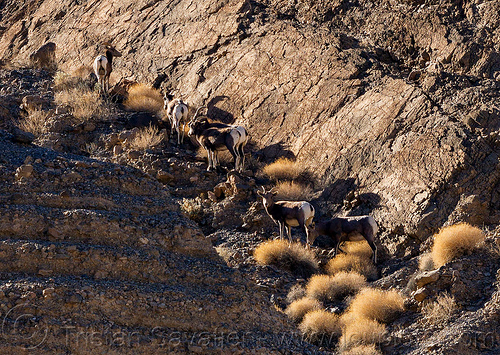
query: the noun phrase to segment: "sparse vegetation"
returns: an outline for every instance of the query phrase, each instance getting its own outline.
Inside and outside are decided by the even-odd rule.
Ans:
[[[99,93],[91,90],[83,85],[71,86],[70,85],[66,86],[62,85],[63,89],[55,92],[55,103],[59,105],[66,105],[71,107],[73,116],[83,122],[88,121],[91,117],[105,116],[109,114],[109,107],[106,106]]]
[[[354,347],[346,351],[342,351],[342,355],[382,355],[382,352],[378,349],[377,348],[375,344],[370,344],[372,345],[362,345]]]
[[[421,256],[419,259],[419,270],[422,271],[429,271],[434,269],[434,264],[433,260],[432,255],[431,253],[427,253],[422,255]]]
[[[261,244],[254,250],[254,257],[257,262],[262,265],[275,265],[283,269],[290,271],[296,275],[309,276],[315,272],[318,268],[318,262],[313,251],[307,249],[299,243],[292,243],[282,240],[272,240]]]
[[[386,333],[386,326],[372,319],[364,318],[356,318],[355,320],[349,319],[343,328],[342,335],[339,342],[339,346],[341,350],[345,350],[362,345],[373,345],[382,341]],[[344,323],[345,319],[341,318]]]
[[[295,301],[294,301],[286,308],[285,312],[293,321],[298,322],[302,320],[306,313],[316,310],[320,310],[322,308],[322,304],[318,300],[307,297],[304,297]]]
[[[326,270],[328,274],[333,275],[339,272],[346,271],[355,272],[366,277],[369,281],[377,278],[377,270],[371,259],[372,254],[372,250],[366,242],[351,242],[346,244],[343,248],[346,254],[339,253],[327,263]]]
[[[304,297],[306,297],[306,290],[302,285],[298,284],[294,285],[294,287],[293,285],[287,295],[287,301],[289,304]]]
[[[310,341],[315,342],[325,339],[325,337],[329,340],[340,336],[341,332],[340,317],[337,315],[324,310],[315,310],[307,313],[300,324],[299,328],[303,335]]]
[[[310,298],[314,298],[323,301],[330,301],[343,298],[349,295],[354,294],[362,288],[366,286],[366,278],[363,276],[355,272],[347,272],[343,271],[335,274],[334,276],[326,275],[313,275],[306,286],[307,294]]]
[[[47,117],[47,112],[42,110],[36,109],[32,109],[34,110],[29,110],[28,115],[24,118],[19,120],[18,124],[19,128],[24,131],[29,132],[37,136],[47,132],[47,128],[45,124]]]
[[[451,318],[456,312],[458,308],[454,298],[448,294],[444,293],[446,294],[439,295],[435,301],[426,303],[422,308],[422,313],[424,321],[429,324],[436,325],[442,325],[448,322]]]
[[[140,83],[132,86],[128,89],[128,95],[127,99],[124,103],[124,105],[127,109],[135,111],[143,111],[147,112],[156,113],[160,112],[163,108],[163,98],[160,92],[156,89],[150,86],[145,84]]]
[[[437,268],[472,250],[480,243],[484,241],[485,236],[481,229],[470,225],[466,223],[462,223],[446,227],[445,227],[439,231],[439,233],[434,236],[434,244],[431,252],[434,265]]]
[[[187,198],[183,198],[181,203],[179,203],[181,211],[190,219],[196,222],[200,223],[204,215],[204,210],[201,198],[197,197],[192,199]]]
[[[381,322],[386,323],[392,320],[396,315],[404,310],[404,300],[400,293],[394,290],[390,290],[386,291],[372,288],[365,288],[356,295],[348,307],[348,316],[357,319],[367,318]]]
[[[278,192],[277,199],[292,200],[309,200],[313,194],[313,190],[310,186],[299,183],[292,181],[282,181],[277,183],[276,187]]]
[[[159,131],[157,127],[153,126],[149,126],[139,130],[138,132],[128,144],[131,148],[139,150],[143,150],[152,148],[158,145],[163,141],[164,137]]]
[[[277,181],[291,181],[297,179],[300,175],[305,173],[303,166],[297,162],[286,158],[279,158],[274,162],[267,165],[262,169],[263,174],[272,180]]]

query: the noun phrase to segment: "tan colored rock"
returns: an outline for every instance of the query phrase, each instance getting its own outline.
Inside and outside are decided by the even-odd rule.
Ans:
[[[425,288],[420,288],[413,292],[412,291],[411,297],[413,297],[416,301],[420,303],[428,297],[428,294]]]
[[[16,169],[16,173],[15,174],[16,180],[19,180],[26,179],[32,176],[34,170],[33,165],[29,164],[24,164]]]
[[[430,271],[427,271],[420,274],[416,277],[416,284],[418,288],[421,288],[430,283],[434,283],[435,282],[439,279],[440,275],[440,271],[438,270],[434,270]]]

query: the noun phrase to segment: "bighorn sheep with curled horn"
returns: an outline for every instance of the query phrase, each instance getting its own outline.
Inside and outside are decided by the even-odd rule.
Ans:
[[[374,241],[378,230],[378,227],[373,217],[366,215],[365,216],[349,217],[339,217],[323,222],[315,224],[313,223],[307,227],[308,231],[308,236],[307,243],[309,246],[313,244],[318,235],[324,235],[331,238],[334,243],[335,247],[332,251],[335,251],[335,256],[340,251],[345,252],[340,248],[340,244],[345,241],[358,241],[364,238],[368,243],[373,251],[373,255],[372,259],[375,264],[377,263],[377,248]]]
[[[115,49],[109,42],[105,42],[101,45],[105,48],[105,55],[98,55],[95,59],[93,65],[94,72],[98,79],[100,93],[107,93],[109,90],[109,78],[112,71],[112,67],[113,57],[120,57],[122,54]]]
[[[207,116],[203,116],[197,117],[199,111],[207,107],[203,106],[198,108],[195,114],[189,123],[189,129],[188,136],[194,136],[200,145],[207,151],[208,159],[208,166],[207,170],[216,169],[218,162],[218,151],[226,149],[230,152],[234,159],[235,165],[235,170],[241,172],[244,168],[245,157],[244,152],[244,147],[248,141],[248,135],[245,127],[234,125],[229,125],[221,123],[210,123]]]
[[[180,98],[175,98],[170,92],[169,94],[165,93],[164,96],[164,110],[166,110],[167,118],[169,119],[171,126],[171,134],[173,134],[174,130],[177,132],[178,144],[183,143],[184,137],[185,127],[187,123],[188,119],[188,107],[186,103]],[[180,126],[182,122],[183,123],[182,130]]]
[[[303,201],[274,201],[274,197],[277,193],[274,188],[267,192],[263,186],[262,191],[258,190],[257,194],[263,198],[263,205],[268,215],[279,225],[280,233],[280,239],[283,239],[285,229],[287,229],[288,237],[290,242],[292,241],[291,234],[291,226],[299,226],[305,229],[307,240],[310,239],[308,227],[311,224],[314,217],[315,209],[309,202]]]

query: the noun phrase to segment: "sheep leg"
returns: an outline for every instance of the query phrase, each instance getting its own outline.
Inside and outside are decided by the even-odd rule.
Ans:
[[[285,228],[287,229],[289,241],[291,244],[292,240],[291,231],[291,226],[285,224]]]
[[[244,146],[243,144],[239,144],[238,148],[238,152],[240,157],[240,167],[239,165],[240,170],[238,171],[242,172],[244,169],[245,159],[244,150]]]
[[[373,252],[373,254],[372,259],[374,264],[377,264],[377,248],[374,242],[374,239],[370,232],[366,234],[368,235],[364,236],[366,240],[370,246]]]
[[[211,150],[207,149],[206,148],[208,160],[208,164],[207,171],[211,171],[212,163],[212,154]]]
[[[284,232],[284,223],[283,223],[279,221],[278,220],[280,235],[280,240],[283,240]]]

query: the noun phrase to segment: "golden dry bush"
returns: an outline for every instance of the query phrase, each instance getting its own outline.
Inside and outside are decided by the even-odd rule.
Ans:
[[[391,321],[396,315],[404,310],[404,299],[400,293],[394,290],[384,290],[369,288],[365,288],[358,293],[351,302],[348,308],[349,317],[352,317],[357,320],[362,318],[366,318],[385,323]]]
[[[354,294],[366,286],[366,278],[363,276],[355,272],[348,272],[342,271],[332,276],[328,275],[315,275],[311,277],[306,287],[306,290],[308,297],[316,299],[320,301],[325,301],[340,300],[349,295]]]
[[[348,350],[342,352],[342,355],[382,355],[382,352],[378,349],[377,348],[375,344],[370,344],[372,345],[362,345],[356,346]]]
[[[277,195],[277,199],[292,200],[308,200],[312,197],[313,191],[311,187],[303,184],[292,181],[282,181],[277,183],[276,188],[278,193]]]
[[[163,141],[164,135],[160,133],[157,127],[152,126],[148,126],[139,130],[138,132],[128,144],[132,149],[142,150],[149,149],[158,145]]]
[[[326,268],[327,273],[331,275],[344,271],[349,272],[355,272],[364,276],[369,280],[373,280],[377,278],[377,270],[375,266],[370,258],[365,257],[350,253],[344,254],[339,253],[327,263]]]
[[[350,320],[345,324],[343,317],[341,318],[343,325],[342,335],[339,342],[339,346],[341,350],[346,350],[357,346],[381,343],[384,339],[384,337],[387,333],[385,325],[380,323],[375,320],[366,318],[358,318],[352,321]]]
[[[442,325],[448,322],[458,309],[457,305],[454,298],[448,294],[444,294],[437,297],[435,301],[427,303],[423,306],[421,311],[423,316],[424,321],[429,324],[436,325]]]
[[[290,243],[284,240],[272,240],[260,244],[254,251],[254,257],[257,262],[262,265],[275,265],[280,268],[287,270],[299,276],[307,277],[314,273],[318,268],[318,262],[313,251],[306,249],[301,243]]]
[[[289,181],[293,180],[297,178],[304,172],[304,168],[297,162],[287,158],[279,158],[274,162],[264,166],[262,170],[263,174],[272,180],[276,181],[280,181],[285,180]]]
[[[289,304],[304,297],[306,297],[306,291],[304,287],[300,284],[295,284],[297,285],[293,285],[287,295],[287,301]]]
[[[48,131],[47,126],[45,125],[47,117],[47,112],[41,110],[35,109],[33,110],[29,110],[28,115],[24,118],[20,119],[17,124],[19,128],[26,132],[30,132],[36,136],[38,136]]]
[[[346,243],[345,247],[341,248],[348,254],[350,254],[365,258],[370,260],[372,259],[373,251],[367,242],[363,240],[364,241],[350,242],[346,242]]]
[[[128,90],[128,96],[124,104],[127,109],[135,111],[142,111],[154,113],[160,112],[163,108],[163,98],[160,92],[156,89],[146,84],[139,83],[131,86]]]
[[[55,103],[59,105],[66,105],[71,107],[73,116],[83,122],[88,120],[93,117],[106,116],[109,112],[98,92],[93,91],[83,86],[78,86],[62,90],[55,93],[54,98]]]
[[[422,271],[430,271],[435,269],[434,266],[433,258],[431,253],[427,253],[422,255],[421,256],[419,259],[419,270]]]
[[[314,310],[305,314],[302,321],[299,325],[299,329],[308,340],[315,341],[325,336],[328,337],[339,337],[341,333],[340,317],[337,315],[324,310]]]
[[[436,268],[438,268],[458,257],[459,257],[472,250],[480,243],[484,241],[485,236],[482,230],[466,223],[461,223],[445,227],[440,230],[438,234],[434,235],[434,244],[431,251],[433,263]]]
[[[305,297],[298,300],[294,301],[286,308],[285,313],[290,318],[294,321],[298,322],[302,320],[306,313],[316,310],[322,310],[322,304],[318,300]]]

